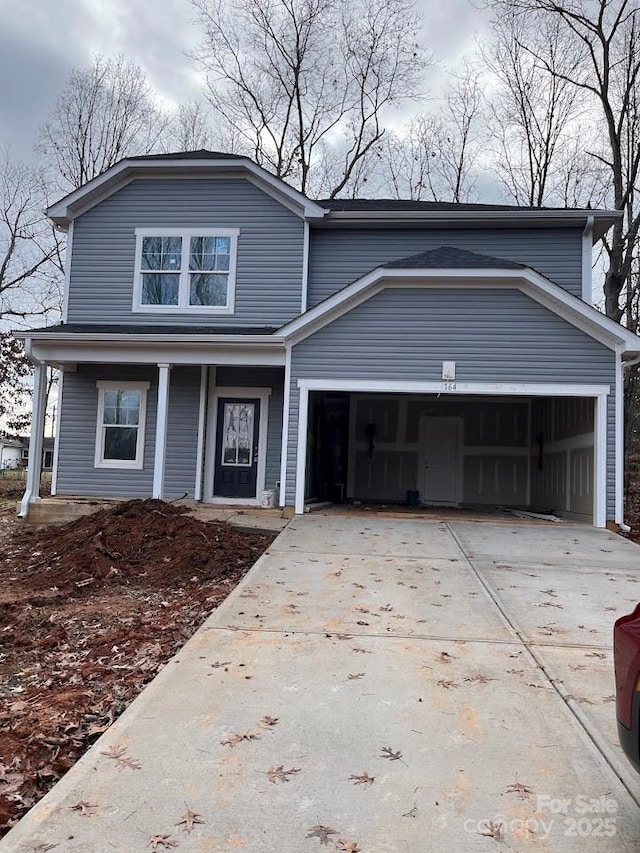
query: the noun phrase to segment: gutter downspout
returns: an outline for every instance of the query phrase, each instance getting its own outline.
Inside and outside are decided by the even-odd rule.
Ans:
[[[25,349],[27,356],[35,365],[34,390],[32,413],[31,436],[29,447],[29,456],[26,487],[20,505],[18,513],[18,518],[26,518],[29,512],[30,504],[39,499],[40,479],[42,468],[42,459],[46,394],[47,368],[45,363],[34,357],[30,338],[25,338]]]
[[[626,361],[621,361],[622,383],[621,391],[624,398],[624,374],[625,370],[639,363],[640,363],[640,354]],[[629,533],[631,531],[631,527],[624,521],[624,505],[623,507],[623,517],[618,523],[619,528],[625,533]]]

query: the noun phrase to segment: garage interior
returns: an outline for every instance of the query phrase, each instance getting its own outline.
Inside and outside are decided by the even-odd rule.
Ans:
[[[307,445],[306,501],[314,502],[458,507],[468,509],[503,507],[557,515],[592,522],[594,515],[594,399],[573,397],[507,397],[345,393],[323,391],[310,393]]]

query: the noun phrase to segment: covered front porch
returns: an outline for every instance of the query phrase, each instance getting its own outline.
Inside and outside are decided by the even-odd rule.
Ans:
[[[32,442],[42,441],[46,367],[50,365],[60,370],[59,415],[52,479],[52,495],[73,497],[190,499],[215,504],[258,505],[275,502],[280,473],[284,386],[284,349],[281,342],[270,335],[196,335],[170,336],[105,334],[105,340],[90,341],[79,335],[58,333],[25,342],[35,366],[34,407]],[[19,514],[26,517],[30,506],[39,500],[40,453],[31,454],[26,488]]]

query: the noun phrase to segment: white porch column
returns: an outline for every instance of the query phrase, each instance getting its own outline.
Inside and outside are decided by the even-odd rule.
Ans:
[[[159,375],[156,425],[155,448],[153,482],[152,497],[159,499],[163,498],[168,416],[169,388],[171,364],[158,364]]]
[[[35,366],[32,417],[26,486],[18,514],[20,518],[25,518],[28,514],[30,503],[39,499],[40,482],[42,467],[43,443],[46,401],[47,368],[44,363],[40,363]]]

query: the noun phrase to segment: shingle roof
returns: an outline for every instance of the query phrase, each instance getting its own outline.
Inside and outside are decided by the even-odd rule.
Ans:
[[[276,327],[191,326],[180,325],[86,324],[63,323],[52,326],[39,328],[32,331],[37,332],[43,332],[85,334],[117,334],[146,335],[225,335],[269,335],[276,331]]]
[[[563,211],[567,208],[534,208],[530,206],[471,203],[463,203],[380,198],[376,199],[320,199],[316,202],[324,207],[333,211],[365,212],[370,211],[465,211],[512,211],[543,210],[554,210]]]
[[[172,152],[159,154],[137,155],[131,155],[122,159],[149,160],[178,160],[201,159],[211,159],[215,160],[224,159],[238,159],[245,160],[250,159],[243,155],[214,151],[206,149],[197,149],[199,150]]]
[[[524,265],[514,262],[471,252],[453,247],[445,246],[388,262],[380,266],[387,268],[446,268],[469,269],[487,268],[524,269]]]

